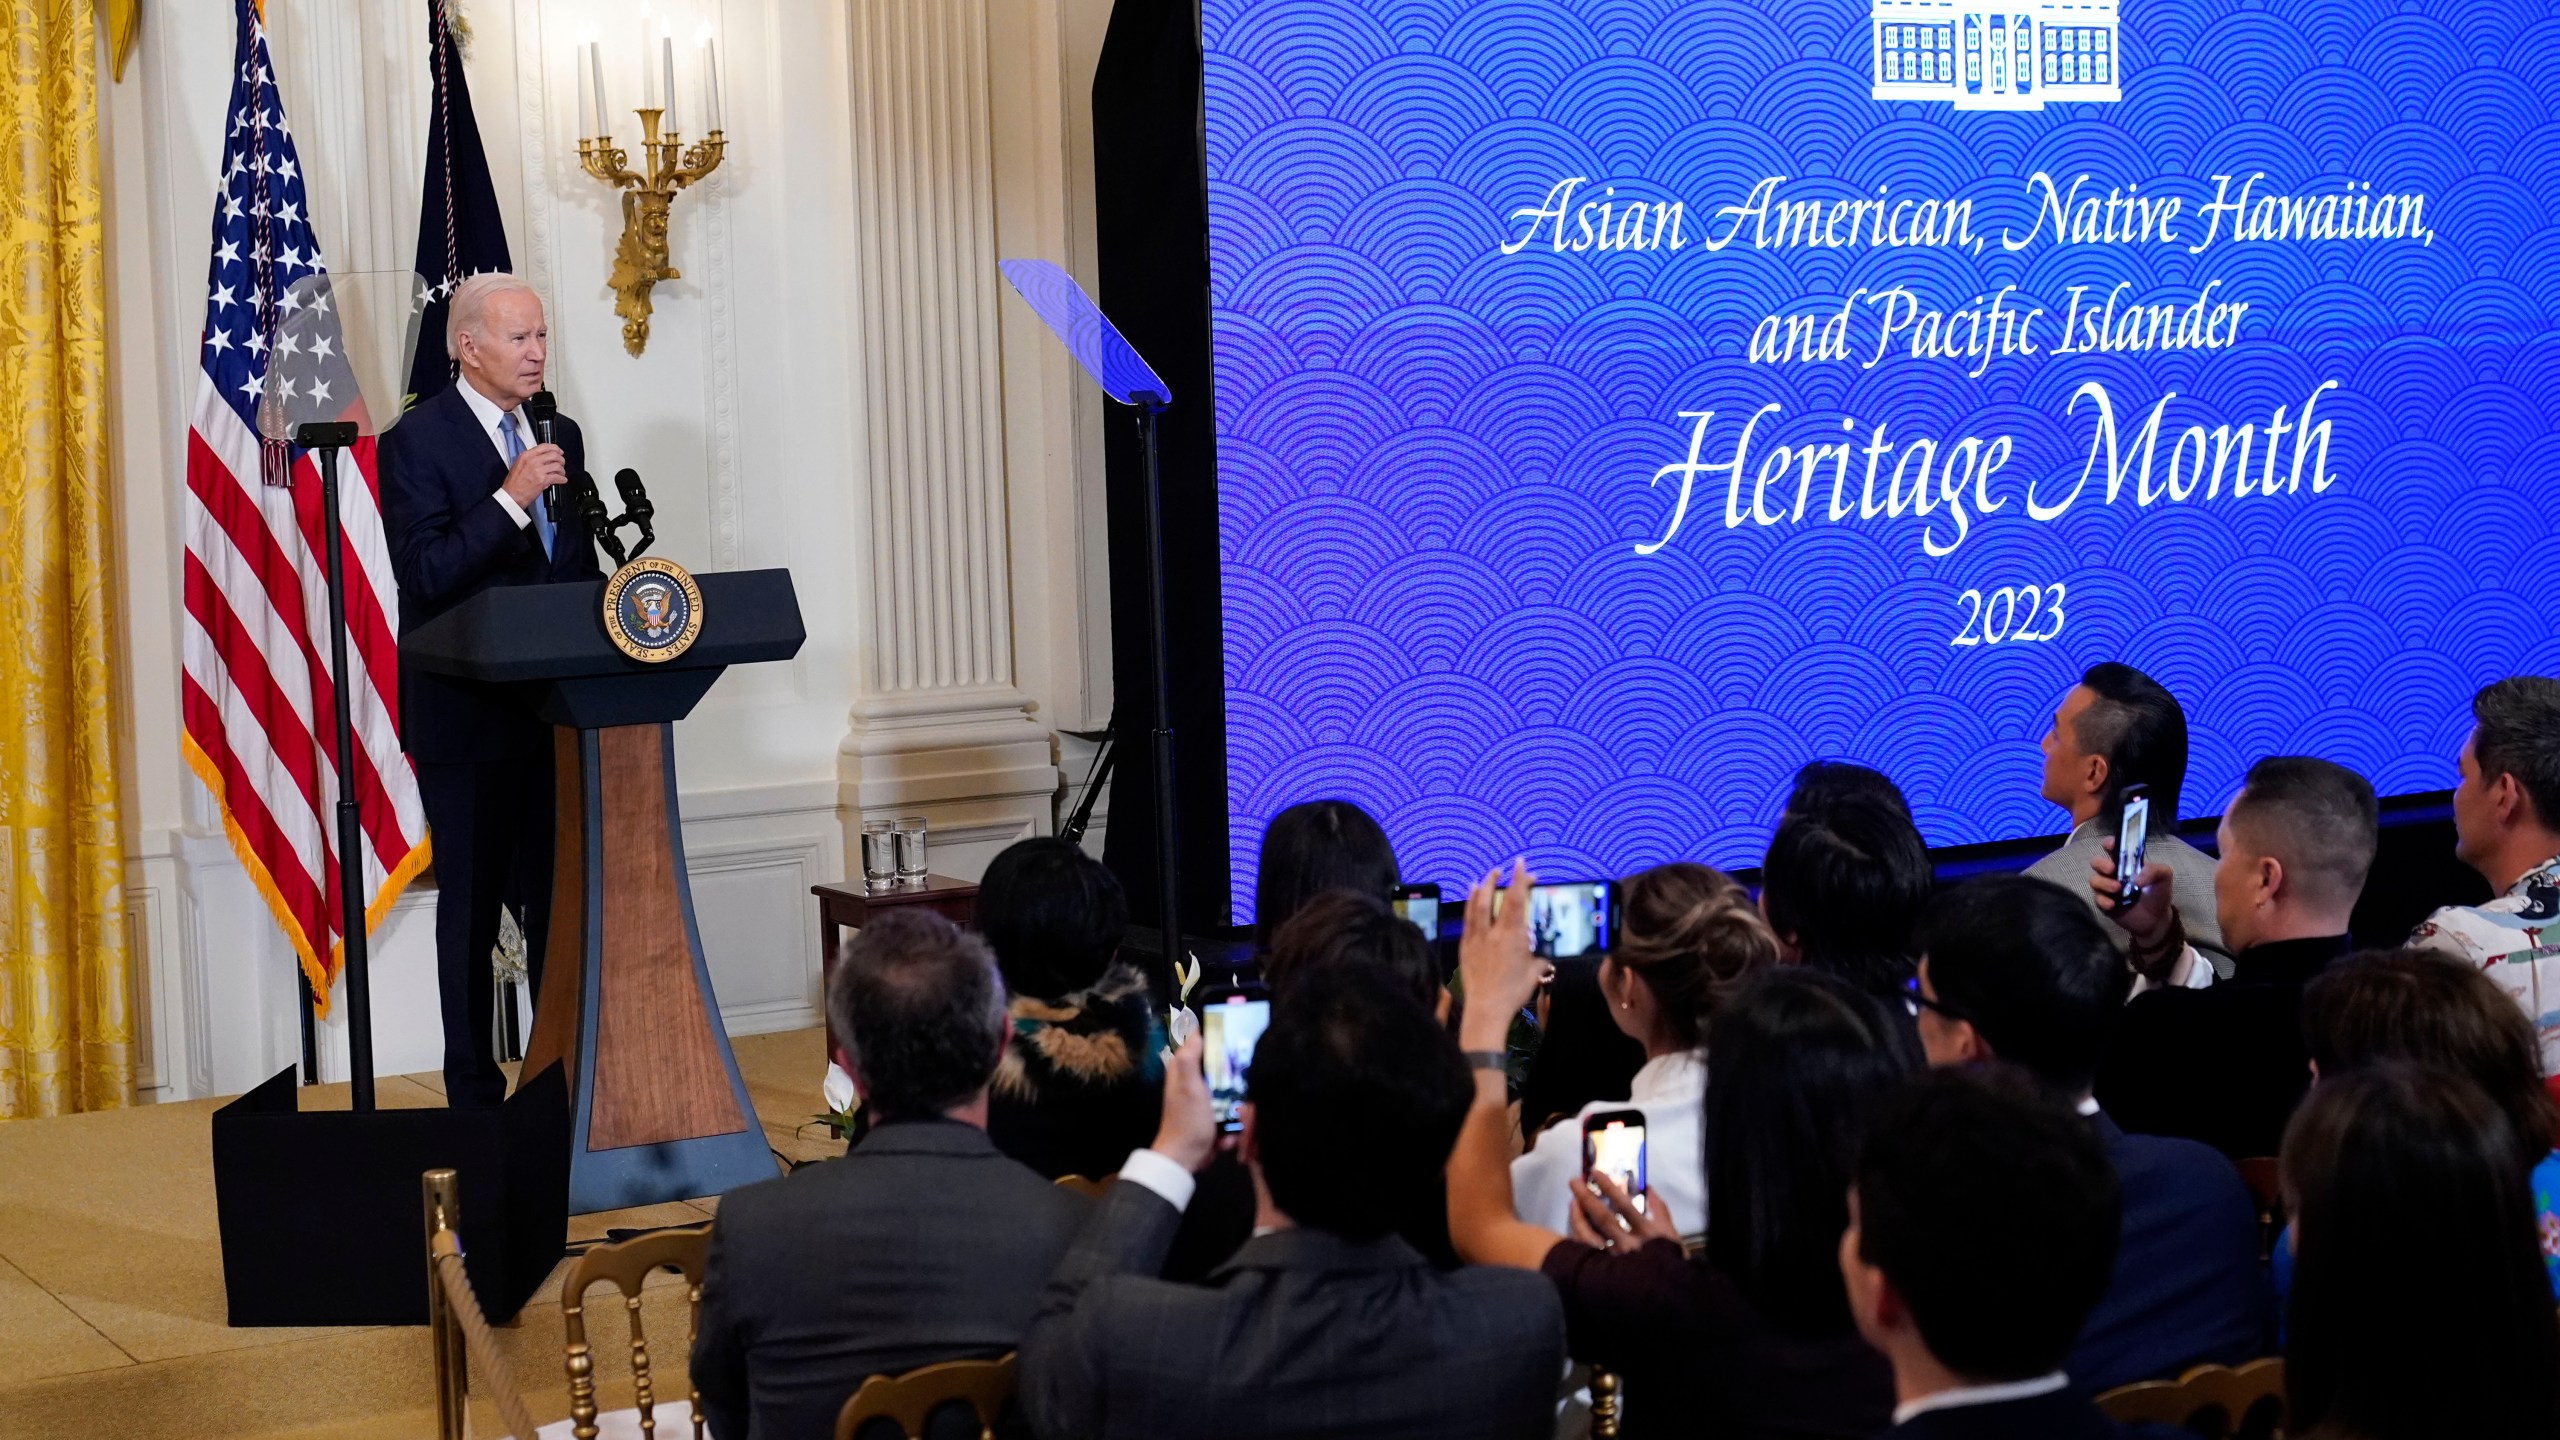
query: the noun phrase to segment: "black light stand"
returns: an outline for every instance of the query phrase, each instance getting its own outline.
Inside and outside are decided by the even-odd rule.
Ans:
[[[1159,996],[1169,1005],[1178,1001],[1185,948],[1180,913],[1179,861],[1175,791],[1174,733],[1171,722],[1168,627],[1157,419],[1165,403],[1143,395],[1136,404],[1144,447],[1144,476],[1150,592],[1151,672],[1155,725],[1152,731],[1164,977]]]
[[[355,758],[347,652],[338,463],[342,449],[354,444],[360,431],[356,423],[308,422],[295,427],[295,445],[315,451],[320,478],[333,683],[334,747],[338,794],[335,810],[343,972],[347,991],[351,1105],[358,1113],[375,1109],[375,1085],[359,804],[356,797]]]

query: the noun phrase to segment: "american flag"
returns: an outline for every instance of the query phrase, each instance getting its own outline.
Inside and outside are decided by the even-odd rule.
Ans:
[[[333,684],[318,469],[310,453],[261,439],[255,422],[271,361],[312,367],[296,389],[304,397],[312,380],[345,387],[323,401],[357,402],[332,322],[314,326],[293,284],[324,272],[302,177],[253,0],[237,0],[238,26],[225,152],[215,213],[200,375],[191,411],[185,520],[184,755],[218,802],[231,843],[297,952],[323,1009],[340,962]],[[368,436],[341,458],[340,509],[367,927],[375,925],[429,855],[417,784],[398,737],[397,596],[383,530],[372,440]]]

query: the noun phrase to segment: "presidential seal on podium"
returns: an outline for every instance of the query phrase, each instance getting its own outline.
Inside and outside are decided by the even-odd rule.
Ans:
[[[644,557],[625,564],[608,579],[604,592],[603,617],[608,637],[621,652],[632,659],[650,663],[667,662],[685,653],[700,633],[703,599],[694,578],[679,564],[661,557]]]

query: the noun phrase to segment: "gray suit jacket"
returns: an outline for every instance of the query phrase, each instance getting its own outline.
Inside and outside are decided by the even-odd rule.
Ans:
[[[948,1359],[995,1357],[1015,1349],[1051,1275],[1093,1202],[1057,1187],[998,1151],[982,1129],[948,1120],[881,1124],[846,1155],[723,1196],[712,1231],[692,1372],[711,1431],[720,1440],[827,1440],[842,1404],[866,1378]]]
[[[1056,1274],[1022,1345],[1020,1404],[1044,1440],[1125,1437],[1135,1440],[1249,1440],[1287,1436],[1376,1437],[1380,1440],[1543,1440],[1554,1431],[1553,1396],[1565,1353],[1562,1308],[1550,1281],[1535,1272],[1475,1267],[1439,1272],[1400,1237],[1362,1243],[1307,1228],[1255,1237],[1201,1286],[1156,1279],[1181,1217],[1170,1203],[1126,1180],[1108,1192]]]
[[[2217,860],[2174,835],[2156,833],[2147,844],[2148,859],[2167,865],[2172,873],[2173,901],[2188,938],[2213,964],[2218,978],[2230,978],[2232,965],[2219,928],[2212,884]],[[2096,898],[2089,888],[2090,864],[2105,836],[2095,820],[2077,826],[2061,847],[2026,868],[2025,874],[2062,885],[2098,909]],[[2102,909],[2098,910],[2122,943],[2124,936]]]

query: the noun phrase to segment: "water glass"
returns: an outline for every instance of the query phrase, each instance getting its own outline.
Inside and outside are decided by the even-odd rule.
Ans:
[[[911,886],[922,886],[927,881],[927,819],[920,817],[901,817],[894,824],[895,875],[899,883]]]
[[[886,820],[868,820],[863,822],[861,834],[861,856],[866,888],[873,891],[886,890],[895,882],[898,872],[893,834],[893,822]]]

